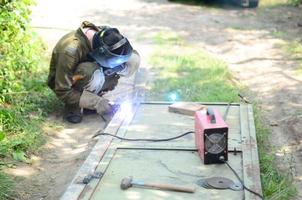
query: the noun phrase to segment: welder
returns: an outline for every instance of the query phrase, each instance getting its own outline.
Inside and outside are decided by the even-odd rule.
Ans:
[[[120,77],[128,77],[135,73],[139,66],[140,62],[140,57],[137,51],[133,49],[127,38],[122,35],[117,28],[106,26],[97,26],[85,20],[78,29],[67,34],[60,39],[53,50],[50,65],[48,80],[48,85],[55,93],[58,98],[64,103],[65,107],[63,117],[68,121],[72,123],[81,123],[83,115],[83,110],[95,111],[100,115],[113,112],[113,107],[106,98],[102,97],[104,93],[114,90]]]

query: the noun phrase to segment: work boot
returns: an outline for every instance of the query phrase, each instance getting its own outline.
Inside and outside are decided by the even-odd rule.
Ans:
[[[63,118],[69,122],[72,123],[80,123],[82,120],[82,116],[80,107],[76,105],[70,105],[66,104],[65,107],[64,114]]]
[[[96,110],[86,109],[84,107],[83,111],[83,115],[92,115],[97,114],[97,111]]]

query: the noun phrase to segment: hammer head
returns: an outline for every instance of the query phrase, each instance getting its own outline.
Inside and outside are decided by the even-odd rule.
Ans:
[[[131,187],[132,185],[132,179],[134,178],[130,177],[125,177],[127,178],[123,178],[121,182],[120,188],[123,190],[125,190]]]

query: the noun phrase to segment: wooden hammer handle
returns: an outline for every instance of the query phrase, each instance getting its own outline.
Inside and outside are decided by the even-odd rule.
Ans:
[[[195,192],[195,188],[193,187],[178,186],[174,185],[167,184],[155,183],[144,183],[144,186],[147,187],[158,189],[174,191],[182,192],[193,193]]]

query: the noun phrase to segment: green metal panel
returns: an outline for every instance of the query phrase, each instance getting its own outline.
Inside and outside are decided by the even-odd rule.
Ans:
[[[110,146],[103,156],[101,161],[96,168],[94,172],[102,172],[104,175],[101,180],[94,179],[84,188],[79,199],[145,199],[237,199],[253,199],[256,197],[245,191],[217,190],[209,190],[196,186],[196,181],[200,178],[204,177],[221,176],[237,181],[231,170],[225,165],[204,165],[196,152],[195,146],[194,135],[189,135],[175,141],[157,143],[145,142],[127,142],[116,139],[113,140]],[[251,107],[245,105],[233,104],[230,108],[228,116],[226,121],[229,126],[229,150],[233,150],[235,148],[240,151],[237,155],[229,152],[229,163],[238,173],[245,183],[257,191],[261,191],[259,171],[259,165],[253,120]],[[141,104],[130,123],[127,123],[119,128],[116,134],[130,138],[162,138],[173,137],[177,135],[194,129],[194,118],[189,116],[168,112],[168,104]],[[120,184],[122,177],[133,176],[134,178],[152,182],[161,182],[182,185],[195,185],[197,190],[194,194],[190,194],[166,191],[137,188],[131,188],[126,191],[120,190]],[[217,108],[223,116],[227,106],[226,104],[208,105]]]

